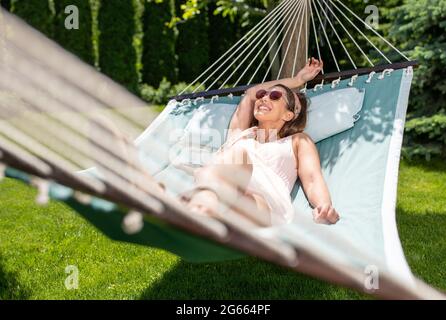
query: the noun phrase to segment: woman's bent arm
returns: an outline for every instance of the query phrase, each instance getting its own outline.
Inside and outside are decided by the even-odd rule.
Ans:
[[[332,204],[328,188],[323,177],[320,164],[320,160],[316,146],[309,136],[300,132],[297,150],[298,164],[298,174],[304,190],[311,205],[315,207],[326,205],[332,205]]]

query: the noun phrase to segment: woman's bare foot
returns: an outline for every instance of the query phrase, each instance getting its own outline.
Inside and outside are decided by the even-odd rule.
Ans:
[[[240,208],[234,207],[230,207],[229,211],[221,208],[219,202],[220,200],[215,192],[211,190],[202,190],[197,192],[187,204],[187,207],[194,213],[198,215],[203,216],[222,219],[226,221],[228,219],[233,223],[235,223],[240,226],[244,226],[250,228],[255,228],[265,226],[260,223],[254,219],[249,218],[246,214],[241,212]]]
[[[149,181],[154,185],[152,185],[156,192],[163,194],[166,192],[166,187],[164,184],[164,183],[156,181],[147,171],[143,169],[144,177],[147,181]]]

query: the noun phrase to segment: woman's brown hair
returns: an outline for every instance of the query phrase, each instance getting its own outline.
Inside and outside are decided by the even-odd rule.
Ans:
[[[300,113],[296,116],[297,107],[296,102],[295,96],[292,90],[288,87],[282,84],[278,84],[273,87],[281,87],[286,91],[287,95],[287,104],[288,110],[292,111],[295,115],[293,119],[285,123],[278,133],[278,137],[282,138],[301,132],[305,129],[307,118],[308,100],[305,94],[298,92],[295,93],[299,100],[301,107]],[[251,123],[251,127],[258,125],[258,121],[254,116]]]

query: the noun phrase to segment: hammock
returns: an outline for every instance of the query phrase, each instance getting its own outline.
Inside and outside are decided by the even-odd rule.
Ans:
[[[383,298],[446,298],[442,294],[413,276],[405,259],[398,236],[395,218],[397,177],[405,116],[412,77],[412,61],[393,63],[353,22],[340,8],[345,10],[364,23],[340,1],[304,1],[284,0],[244,37],[190,85],[191,92],[182,92],[171,100],[163,111],[132,144],[117,127],[134,136],[146,125],[130,111],[146,107],[144,103],[4,10],[0,11],[0,62],[0,171],[5,175],[35,186],[39,188],[38,203],[44,203],[50,199],[64,202],[112,239],[165,249],[193,262],[222,261],[252,255],[291,269]],[[283,66],[292,43],[303,32],[309,34],[311,25],[314,34],[314,44],[321,59],[320,41],[323,36],[337,71],[320,75],[302,89],[310,97],[334,90],[350,87],[367,90],[359,119],[353,128],[326,139],[317,144],[325,177],[335,206],[342,216],[342,220],[334,226],[316,225],[311,218],[311,209],[300,185],[296,183],[292,195],[297,217],[292,224],[267,228],[253,228],[232,211],[219,219],[198,216],[190,213],[173,198],[191,187],[194,179],[177,165],[190,160],[181,135],[197,110],[208,106],[209,113],[201,124],[202,128],[214,128],[223,136],[242,94],[251,84],[261,66],[268,64],[263,81],[275,70],[277,78],[283,77]],[[346,50],[347,58],[354,70],[341,71],[325,26],[330,26],[344,50],[344,45],[334,27],[336,20],[372,66],[359,69]],[[350,23],[387,63],[375,65],[345,27],[346,21]],[[298,71],[297,52],[304,50],[307,59],[310,43],[297,42],[291,76]],[[167,186],[166,194],[157,192],[151,180],[145,178],[145,171]],[[253,66],[257,68],[245,86],[238,86],[246,71]],[[215,151],[221,144],[211,141],[198,146],[199,150]],[[408,60],[405,56],[373,29],[368,29],[393,50]],[[209,137],[202,133],[200,141],[207,141]],[[173,131],[181,134],[172,140]],[[319,33],[316,27],[316,18],[320,23]],[[132,154],[134,144],[138,154]]]

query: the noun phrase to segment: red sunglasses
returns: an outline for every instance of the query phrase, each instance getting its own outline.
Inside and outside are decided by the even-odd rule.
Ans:
[[[273,90],[269,92],[263,89],[256,91],[256,99],[260,99],[269,94],[269,98],[274,101],[275,101],[279,100],[282,96],[283,94],[282,92],[277,90]]]

